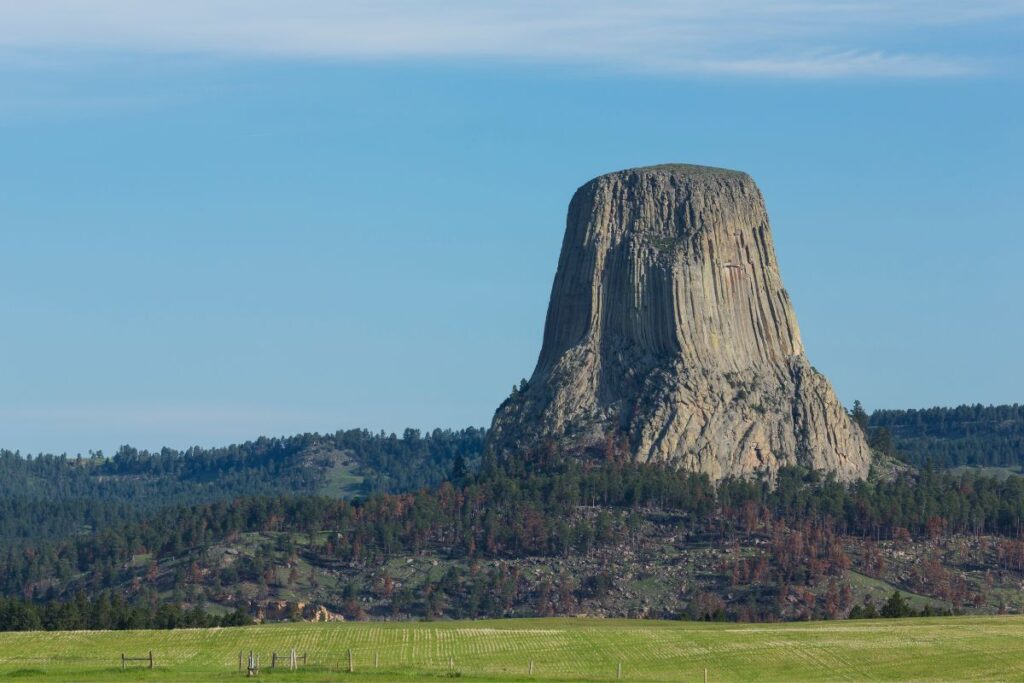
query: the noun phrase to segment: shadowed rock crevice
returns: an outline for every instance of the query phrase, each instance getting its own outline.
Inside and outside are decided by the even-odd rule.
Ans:
[[[867,475],[871,455],[860,430],[853,426],[826,379],[815,371],[805,357],[795,315],[780,277],[763,197],[753,180],[744,173],[701,166],[665,165],[616,172],[596,178],[578,189],[570,203],[565,236],[549,304],[541,353],[529,385],[499,408],[492,425],[491,444],[496,450],[510,452],[552,440],[567,448],[597,448],[611,437],[623,442],[639,461],[665,461],[717,477],[754,474],[772,476],[784,464],[797,464],[834,472],[843,480]]]

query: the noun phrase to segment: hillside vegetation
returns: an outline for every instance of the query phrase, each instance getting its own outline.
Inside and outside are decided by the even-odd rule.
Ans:
[[[964,466],[999,468],[1011,468],[1019,472],[1024,463],[1024,404],[997,406],[965,405],[954,408],[933,408],[917,410],[876,410],[870,416],[869,424],[875,446],[898,454],[908,462],[919,467],[930,465],[941,468]]]
[[[730,479],[715,485],[704,476],[617,460],[594,464],[548,452],[504,462],[487,459],[482,473],[413,494],[381,494],[356,502],[310,497],[251,498],[164,510],[144,520],[7,555],[0,564],[3,593],[43,601],[69,601],[80,592],[154,606],[167,602],[226,611],[244,610],[261,618],[298,618],[311,601],[349,619],[428,617],[535,616],[579,614],[757,621],[844,617],[867,597],[877,600],[895,588],[930,599],[936,611],[1020,611],[1024,548],[1020,535],[1024,506],[1024,480],[936,474],[906,475],[895,481],[846,485],[810,472],[783,470],[775,484]],[[67,628],[61,620],[47,627]]]
[[[0,456],[0,629],[165,628],[258,620],[460,618],[583,615],[761,622],[877,615],[896,589],[906,596],[915,613],[1015,613],[1024,611],[1024,477],[984,475],[991,470],[916,468],[880,459],[874,480],[846,484],[798,468],[784,468],[772,484],[735,479],[716,482],[663,465],[638,465],[613,442],[602,453],[583,456],[552,443],[505,458],[483,455],[484,430],[383,435],[360,431],[259,440],[227,448],[149,453],[125,447],[112,457]],[[853,414],[884,453],[888,427],[870,426],[866,413]],[[942,439],[969,431],[947,414]],[[956,409],[963,420],[987,414]],[[986,432],[969,427],[973,439]]]
[[[182,451],[165,448],[155,453],[123,446],[111,458],[95,452],[86,457],[48,454],[24,457],[12,451],[0,451],[0,541],[8,548],[29,539],[34,542],[67,537],[134,520],[170,506],[228,501],[241,496],[314,495],[337,497],[363,496],[379,492],[395,492],[435,486],[447,478],[457,458],[471,465],[481,457],[486,431],[471,428],[459,431],[437,430],[422,436],[419,430],[407,429],[402,436],[358,430],[339,431],[334,434],[304,434],[286,438],[262,438],[242,444],[210,449],[195,447]]]

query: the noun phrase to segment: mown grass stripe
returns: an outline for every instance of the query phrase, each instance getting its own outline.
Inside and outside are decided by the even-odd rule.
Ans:
[[[156,671],[133,670],[131,681],[219,681],[237,671],[238,652],[256,651],[267,668],[272,652],[287,653],[292,647],[310,657],[308,669],[289,675],[288,680],[413,680],[446,678],[450,656],[459,675],[471,681],[525,679],[530,659],[535,665],[533,680],[614,680],[617,663],[622,662],[624,680],[651,681],[700,680],[705,666],[715,681],[765,680],[769,681],[1024,680],[1024,617],[967,617],[955,618],[750,625],[567,619],[462,622],[286,624],[230,629],[116,632],[0,633],[0,680],[52,681],[56,680],[128,681],[120,672],[120,653],[144,654],[152,648],[156,658]],[[352,649],[357,673],[346,674],[348,648]],[[382,663],[378,671],[372,667],[377,652]]]

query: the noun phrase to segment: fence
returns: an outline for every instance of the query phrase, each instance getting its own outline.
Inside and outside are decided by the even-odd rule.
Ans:
[[[296,670],[300,659],[304,667],[307,663],[307,656],[305,652],[300,656],[296,655],[296,650],[292,647],[287,659],[289,670]],[[271,667],[272,669],[276,668],[279,660],[285,660],[285,657],[273,652],[272,654]]]
[[[147,662],[149,670],[154,668],[154,659],[152,650],[150,650],[147,657],[127,657],[123,652],[121,655],[121,669],[125,670],[128,662]]]
[[[371,648],[341,650],[333,655],[328,652],[301,655],[293,648],[283,653],[270,652],[270,668],[296,671],[301,667],[327,674],[360,673],[385,667],[382,673],[399,672],[406,676],[410,671],[438,676],[467,675],[532,677],[539,681],[564,678],[567,674],[564,663],[538,659],[525,652],[520,664],[506,660],[500,668],[481,666],[477,660],[462,664],[456,656],[446,655],[430,664],[423,663],[413,664],[400,657],[394,661]],[[0,681],[15,671],[20,677],[32,673],[61,680],[68,675],[85,676],[110,671],[110,656],[32,657],[16,656],[0,656]],[[637,663],[624,660],[609,660],[599,672],[588,666],[587,679],[597,681],[664,680],[659,674],[635,668]],[[174,655],[165,655],[160,670],[177,678],[192,675],[202,679],[223,671],[226,661],[176,661]],[[261,654],[254,650],[238,652],[238,675],[258,678],[261,672]],[[120,653],[121,669],[126,670],[136,663],[147,669],[155,669],[155,654],[150,650],[146,656],[130,657],[125,653]],[[711,681],[708,669],[692,666],[678,672],[677,680],[695,683]]]

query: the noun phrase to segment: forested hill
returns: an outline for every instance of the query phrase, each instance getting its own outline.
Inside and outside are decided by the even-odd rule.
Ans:
[[[328,434],[310,433],[281,438],[262,437],[246,443],[217,448],[162,449],[154,453],[123,445],[113,457],[48,455],[27,456],[0,449],[0,542],[16,544],[18,539],[56,538],[103,528],[111,522],[129,521],[171,505],[209,503],[244,496],[309,495],[348,498],[377,493],[393,493],[435,486],[448,478],[454,467],[471,469],[482,453],[487,430],[470,428],[461,430],[435,430],[426,434],[409,428],[401,436],[355,429]],[[916,466],[954,467],[966,465],[1020,469],[1024,466],[1024,405],[968,406],[914,410],[878,410],[868,416],[861,411],[875,449],[895,455]]]
[[[481,456],[486,430],[470,427],[461,431],[437,430],[424,435],[411,428],[400,436],[355,429],[328,434],[309,433],[285,438],[266,438],[221,448],[164,449],[155,453],[124,446],[111,458],[96,453],[86,458],[49,455],[25,456],[9,451],[0,451],[0,541],[5,545],[24,539],[54,538],[96,529],[130,520],[171,505],[190,505],[235,499],[240,496],[311,495],[350,497],[382,492],[396,492],[435,486],[447,478],[458,459],[471,466]]]
[[[929,461],[936,467],[979,466],[1021,468],[1024,464],[1024,405],[983,406],[979,404],[955,407],[901,410],[876,410],[869,417],[873,445],[885,448],[887,440],[891,438],[891,449],[915,466],[925,466]]]
[[[860,614],[897,589],[911,594],[919,613],[1024,611],[1024,477],[993,478],[985,472],[896,467],[870,480],[845,484],[812,471],[785,467],[773,482],[728,478],[720,482],[662,465],[640,465],[613,443],[602,458],[584,461],[550,444],[505,458],[484,455],[485,429],[390,435],[357,430],[261,439],[227,448],[148,452],[125,446],[111,457],[26,456],[0,451],[0,629],[27,627],[17,614],[36,611],[53,628],[103,627],[109,604],[130,605],[142,624],[164,624],[161,610],[250,616],[258,619],[455,617],[589,614],[757,620],[832,618]],[[851,414],[878,450],[943,466],[964,463],[1015,465],[1021,463],[1021,407],[865,412],[858,403]],[[89,621],[49,616],[83,611],[71,604],[92,604]]]

